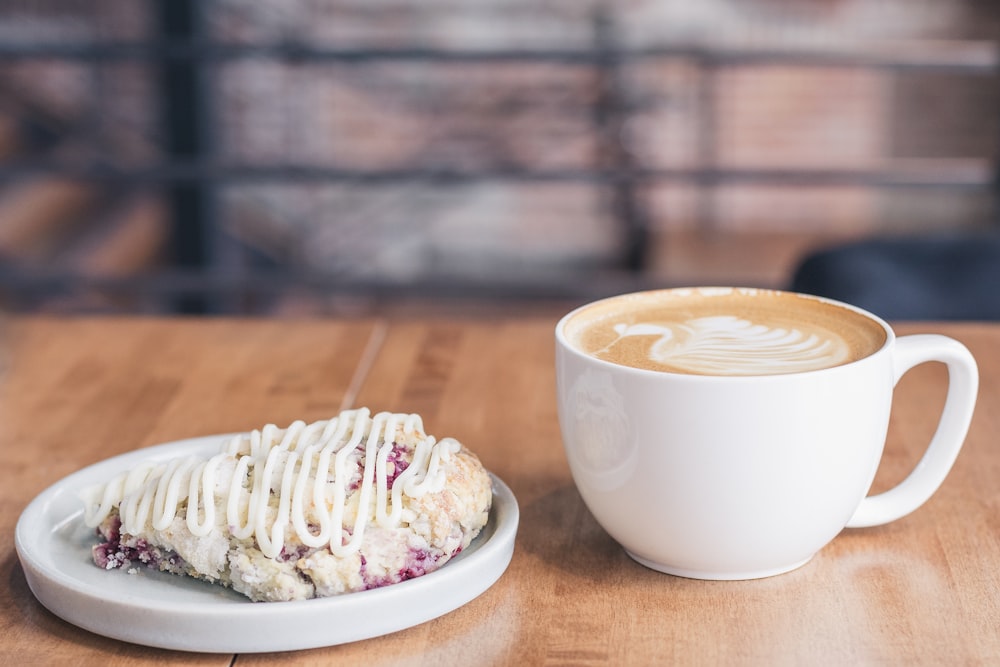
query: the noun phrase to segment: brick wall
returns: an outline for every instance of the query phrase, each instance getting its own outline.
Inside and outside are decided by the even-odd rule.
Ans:
[[[883,188],[846,181],[753,178],[755,173],[870,172],[912,168],[967,182],[988,182],[997,150],[996,48],[1000,13],[991,3],[888,0],[826,0],[808,3],[772,0],[635,0],[624,3],[506,0],[348,1],[220,0],[203,4],[212,36],[229,46],[297,42],[321,50],[491,50],[582,53],[609,46],[641,54],[620,64],[614,80],[594,61],[516,58],[502,61],[419,58],[301,60],[263,57],[230,59],[206,68],[216,128],[211,139],[219,161],[245,165],[292,165],[378,172],[418,169],[483,172],[583,172],[608,166],[608,145],[620,141],[631,164],[663,176],[642,181],[635,192],[655,234],[677,233],[840,236],[982,226],[992,219],[993,193],[987,188]],[[484,179],[450,185],[424,180],[362,185],[337,182],[228,184],[217,193],[222,232],[271,263],[338,276],[414,277],[446,269],[479,278],[520,273],[545,275],[614,266],[623,253],[623,235],[610,188],[588,179],[533,183],[519,179]],[[0,60],[0,145],[8,160],[32,157],[143,167],[163,156],[154,71],[141,61]],[[0,235],[0,253],[16,266],[41,266],[69,259],[74,271],[113,271],[115,254],[88,260],[107,237],[131,239],[117,264],[135,273],[163,265],[168,225],[159,189],[148,184],[123,192],[105,183],[84,183],[97,206],[92,218],[37,226],[61,238],[27,242],[15,234]],[[0,46],[149,41],[154,20],[145,3],[117,0],[90,3],[48,0],[0,7]],[[34,187],[62,192],[57,184],[7,178],[0,188],[0,211],[7,210]],[[620,124],[602,125],[599,105],[614,82],[625,104]],[[108,234],[123,225],[121,211],[141,211],[143,233]],[[611,36],[600,34],[597,15],[608,17]]]

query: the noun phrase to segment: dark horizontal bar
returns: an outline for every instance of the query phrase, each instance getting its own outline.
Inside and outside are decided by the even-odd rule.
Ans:
[[[412,182],[446,185],[499,181],[522,183],[620,183],[649,184],[661,181],[686,182],[707,185],[736,184],[783,184],[792,185],[865,186],[881,188],[963,188],[976,189],[993,186],[993,174],[985,166],[980,170],[891,169],[875,170],[714,168],[639,168],[602,170],[574,169],[544,170],[511,168],[455,169],[414,168],[410,169],[366,170],[332,167],[291,165],[273,165],[259,166],[188,163],[132,168],[111,165],[38,162],[10,162],[0,165],[0,184],[33,176],[55,176],[73,179],[134,184],[167,184],[190,182],[211,182],[216,184],[278,182],[285,184],[299,182],[315,183],[320,182],[384,185]]]
[[[124,277],[103,277],[56,269],[6,269],[0,270],[0,294],[5,292],[16,301],[62,294],[96,291],[117,297],[149,298],[167,301],[179,296],[198,295],[221,299],[245,296],[279,296],[295,289],[326,295],[348,294],[354,297],[383,298],[413,298],[426,297],[460,299],[469,298],[544,300],[588,299],[655,286],[653,282],[638,273],[621,269],[597,269],[586,272],[587,280],[580,280],[580,273],[567,272],[561,273],[517,272],[503,276],[431,275],[399,280],[381,277],[338,276],[319,273],[297,273],[289,270],[259,269],[240,275],[206,271],[170,269]]]
[[[755,65],[776,64],[810,66],[839,66],[873,68],[952,70],[990,72],[1000,67],[1000,55],[991,43],[960,43],[934,46],[934,42],[907,43],[894,52],[891,46],[871,49],[864,45],[835,48],[742,48],[679,44],[641,47],[545,49],[461,50],[457,49],[415,48],[384,49],[374,48],[337,49],[294,42],[243,44],[200,43],[112,43],[68,43],[0,44],[0,60],[47,59],[98,61],[196,59],[208,62],[247,59],[275,59],[293,62],[365,63],[383,61],[430,62],[447,64],[480,63],[530,63],[545,62],[576,65],[593,65],[609,61],[684,58],[711,65]]]
[[[492,51],[428,49],[423,48],[379,49],[339,49],[319,47],[292,42],[279,42],[270,44],[168,43],[142,43],[46,44],[0,45],[0,60],[31,59],[45,58],[84,61],[194,59],[209,61],[222,61],[244,59],[278,59],[292,61],[370,62],[387,60],[453,62],[544,61],[591,63],[600,59],[600,54],[590,50],[514,50]]]

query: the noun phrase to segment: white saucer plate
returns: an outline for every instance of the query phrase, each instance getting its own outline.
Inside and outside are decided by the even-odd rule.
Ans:
[[[36,497],[23,512],[16,526],[15,544],[29,587],[42,605],[61,618],[91,632],[132,643],[175,650],[222,653],[247,653],[295,650],[335,645],[376,637],[411,627],[451,612],[482,594],[502,576],[512,557],[519,516],[517,501],[504,481],[491,474],[494,498],[488,524],[468,548],[436,572],[382,588],[333,597],[289,602],[254,603],[226,588],[188,578],[140,568],[134,575],[124,570],[103,571],[92,562],[91,549],[98,538],[82,521],[83,506],[77,492],[89,485],[101,482],[144,461],[190,455],[211,456],[226,436],[211,436],[178,441],[126,453],[88,467],[61,480]]]

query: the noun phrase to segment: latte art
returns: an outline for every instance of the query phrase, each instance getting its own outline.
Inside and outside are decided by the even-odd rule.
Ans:
[[[563,330],[568,340],[583,353],[617,364],[646,369],[699,375],[753,376],[795,373],[832,367],[859,360],[875,352],[885,343],[887,334],[880,323],[862,313],[839,304],[807,296],[768,290],[716,288],[665,290],[627,295],[596,302],[568,317]]]
[[[648,359],[653,362],[694,373],[718,375],[759,375],[807,371],[841,364],[849,359],[849,349],[842,339],[830,337],[822,338],[816,334],[793,329],[776,328],[731,315],[694,318],[681,324],[616,324],[613,328],[619,336],[604,352],[624,338],[634,336],[649,336],[654,338],[648,349]]]

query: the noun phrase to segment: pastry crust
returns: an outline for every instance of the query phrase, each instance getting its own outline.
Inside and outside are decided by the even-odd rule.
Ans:
[[[434,571],[468,546],[486,524],[492,500],[491,479],[475,454],[450,437],[439,442],[425,434],[418,416],[383,413],[373,416],[363,409],[344,412],[332,419],[307,425],[299,421],[283,430],[272,426],[226,441],[218,455],[206,460],[183,460],[138,469],[84,492],[87,522],[96,527],[102,541],[93,547],[94,564],[105,569],[148,567],[228,586],[255,601],[281,601],[325,597],[393,584]]]

